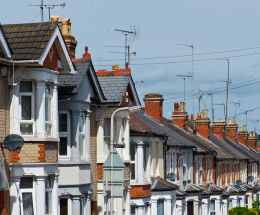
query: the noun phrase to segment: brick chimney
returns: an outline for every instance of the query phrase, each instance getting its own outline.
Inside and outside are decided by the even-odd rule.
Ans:
[[[215,136],[216,135],[223,140],[225,140],[225,130],[226,122],[224,121],[215,121],[212,125]]]
[[[257,137],[255,131],[253,131],[249,133],[248,142],[248,146],[252,147],[253,149],[257,150]]]
[[[237,133],[238,125],[236,123],[236,118],[234,117],[233,119],[233,124],[231,119],[229,119],[229,123],[226,127],[227,131],[227,138],[228,138],[233,141],[233,142],[238,143]]]
[[[73,59],[73,61],[72,59],[73,63],[82,62],[90,62],[91,60],[91,54],[88,53],[88,46],[85,46],[85,52],[82,57],[82,58]]]
[[[58,22],[63,24],[62,25],[61,29],[63,37],[65,41],[65,43],[68,49],[71,59],[75,59],[75,50],[77,45],[77,41],[76,41],[74,36],[71,35],[71,23],[69,18],[64,18],[62,19]],[[59,17],[60,16],[51,16],[52,21],[58,21]]]
[[[150,116],[157,120],[162,124],[163,120],[163,103],[164,99],[162,95],[158,93],[148,93],[150,94],[146,94],[143,100],[144,100],[145,104],[145,112]]]
[[[173,124],[175,124],[185,130],[188,130],[188,120],[189,114],[188,116],[187,112],[184,112],[185,106],[184,108],[185,104],[184,102],[180,102],[180,110],[179,107],[179,103],[174,103],[174,112],[172,112],[172,120]]]
[[[243,125],[243,130],[241,126],[240,128],[240,132],[239,130],[238,135],[239,142],[246,146],[247,146],[247,137],[248,135],[247,134],[246,125]]]
[[[131,76],[131,70],[128,66],[128,62],[126,62],[126,66],[125,69],[119,69],[119,65],[117,64],[112,64],[112,71],[100,70],[99,69],[97,73],[96,71],[96,75],[99,76]]]
[[[203,114],[202,112],[198,112],[197,115],[197,119],[194,121],[196,125],[196,132],[200,135],[207,139],[209,139],[210,133],[210,119],[208,117],[208,112],[207,110],[203,110]]]

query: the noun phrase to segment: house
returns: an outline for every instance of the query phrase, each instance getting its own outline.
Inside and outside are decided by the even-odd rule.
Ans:
[[[57,22],[47,22],[45,23],[38,23],[2,25],[1,41],[4,35],[6,42],[3,47],[5,48],[5,55],[1,54],[1,62],[9,66],[6,82],[9,86],[5,88],[7,94],[10,89],[10,100],[6,99],[6,110],[9,114],[5,117],[9,122],[3,120],[6,124],[6,130],[5,135],[11,134],[21,136],[24,142],[22,147],[10,152],[6,155],[4,163],[9,163],[10,173],[7,171],[8,182],[10,199],[7,203],[10,207],[9,214],[25,214],[29,212],[37,214],[58,214],[58,150],[59,135],[58,130],[58,91],[57,93],[58,84],[57,79],[59,74],[74,74],[75,70]]]
[[[116,63],[112,68],[112,71],[100,70],[96,72],[100,84],[106,100],[102,104],[98,104],[96,108],[97,134],[97,141],[96,150],[97,156],[96,160],[97,166],[97,171],[92,173],[93,177],[97,177],[97,185],[96,189],[97,197],[96,214],[105,214],[106,212],[111,210],[110,205],[110,198],[106,200],[104,197],[104,173],[103,166],[110,152],[111,131],[112,128],[114,130],[114,137],[112,141],[116,144],[126,145],[124,148],[117,148],[117,152],[125,165],[124,172],[123,194],[123,198],[114,198],[114,206],[113,211],[118,214],[130,215],[130,167],[131,163],[130,152],[130,144],[129,133],[130,129],[129,124],[129,111],[131,107],[140,106],[140,102],[131,75],[131,69],[129,69],[127,63],[125,69],[120,69]],[[113,117],[114,127],[111,128],[111,117]]]

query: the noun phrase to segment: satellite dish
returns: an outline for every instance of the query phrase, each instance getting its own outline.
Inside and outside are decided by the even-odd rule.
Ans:
[[[239,190],[242,188],[238,185],[235,185],[234,187]]]
[[[259,188],[259,185],[257,184],[256,183],[255,188]]]
[[[7,135],[4,140],[4,143],[3,143],[8,150],[11,151],[21,150],[22,146],[23,148],[24,143],[24,139],[19,135],[15,134],[10,134],[12,135]]]
[[[237,180],[236,183],[238,185],[242,185],[242,181],[241,180]]]
[[[174,173],[170,173],[166,175],[168,176],[166,178],[171,181],[175,181],[176,178],[177,180],[177,175]]]
[[[249,176],[247,179],[247,181],[253,181],[254,179],[254,177],[253,176]]]

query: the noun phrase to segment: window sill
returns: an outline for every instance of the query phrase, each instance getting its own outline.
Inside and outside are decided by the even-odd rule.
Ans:
[[[59,138],[55,138],[50,136],[44,137],[38,137],[25,135],[21,135],[25,142],[26,141],[37,141],[46,142],[44,141],[48,142],[46,141],[51,142],[59,142],[60,140]]]
[[[93,162],[91,161],[75,161],[63,160],[59,160],[59,164],[62,165],[79,165],[90,164]]]
[[[133,186],[137,186],[146,185],[150,185],[153,183],[151,182],[141,182],[139,183],[135,181],[130,181],[130,185]]]

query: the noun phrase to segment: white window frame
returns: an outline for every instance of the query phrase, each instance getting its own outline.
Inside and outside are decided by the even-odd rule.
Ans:
[[[46,98],[50,99],[50,110],[49,110],[51,114],[50,115],[50,121],[45,121],[46,119],[46,114],[44,117],[45,124],[45,128],[46,136],[51,136],[52,136],[52,103],[53,88],[51,83],[46,83],[45,86],[45,98],[44,100],[45,104],[45,108],[44,112],[45,114],[46,106],[46,101],[45,103]],[[46,94],[46,86],[49,85],[50,85],[50,94]],[[51,126],[51,131],[50,131],[51,133],[48,135],[47,132],[46,128],[47,126]]]
[[[202,184],[203,182],[203,169],[202,158],[200,155],[199,160],[199,184]]]
[[[37,214],[36,209],[37,209],[36,206],[37,208],[36,201],[36,183],[34,179],[34,176],[33,178],[33,187],[31,188],[20,188],[19,192],[20,200],[21,215],[24,215],[23,208],[23,199],[22,194],[25,193],[32,193],[33,207],[34,214]]]
[[[48,187],[50,188],[45,187],[45,195],[48,193],[46,192],[51,192],[52,194],[51,193],[52,198],[51,205],[52,203],[52,208],[51,206],[52,210],[51,213],[47,213],[46,211],[46,215],[52,215],[53,213],[53,196],[54,198],[53,193],[53,186],[54,182],[53,177],[54,176],[50,175],[47,177],[51,177],[51,187]],[[45,202],[45,208],[47,206],[47,202]],[[45,182],[46,184],[48,183],[46,182]],[[46,196],[45,197],[46,200]]]
[[[210,202],[210,215],[217,215],[216,212],[216,200],[215,199],[211,199]],[[211,202],[214,201],[214,210],[211,210]]]
[[[137,163],[137,145],[135,144],[130,144],[130,180],[132,181],[136,181],[137,177],[137,170],[138,166],[136,165]],[[131,177],[131,164],[135,164],[135,177],[133,180]],[[134,151],[135,154],[134,159],[136,160],[132,161],[131,158],[131,146],[134,146],[135,153]]]
[[[110,145],[111,137],[110,139],[111,132],[109,132],[109,136],[105,136],[105,121],[110,119],[109,127],[111,127],[111,119],[109,118],[104,118],[104,122],[103,133],[103,139],[104,153],[105,156],[108,156],[110,152]],[[105,143],[105,138],[109,138],[110,142],[109,140],[108,148],[108,152],[106,154],[105,151],[105,146],[106,148]]]
[[[67,132],[60,132],[59,130],[59,137],[66,137],[67,139],[67,155],[60,155],[59,153],[59,158],[60,160],[65,159],[69,159],[71,155],[71,149],[70,145],[71,137],[70,128],[71,130],[70,126],[71,122],[70,124],[70,115],[69,111],[59,111],[59,114],[66,114],[67,116]],[[60,152],[60,143],[59,141],[58,148],[58,152]],[[59,124],[58,122],[58,126],[59,128]]]
[[[19,128],[21,133],[21,125],[27,124],[28,125],[32,125],[32,135],[28,135],[20,134],[23,136],[33,136],[35,131],[35,83],[31,80],[24,80],[20,82],[20,86],[22,82],[31,82],[32,84],[32,92],[20,92],[19,97],[20,100],[19,105],[19,120],[20,126]],[[22,120],[22,96],[30,96],[31,98],[31,120]]]
[[[186,178],[187,172],[187,165],[186,160],[187,162],[186,153],[183,153],[182,156],[182,168],[183,172],[182,170],[183,176],[183,180],[186,181],[186,180],[187,176]]]
[[[80,149],[80,139],[82,136],[83,140],[82,147],[83,154],[81,156],[81,151],[80,153],[81,159],[84,159],[86,155],[85,151],[86,149],[86,144],[85,129],[85,121],[86,121],[85,117],[85,113],[80,113],[79,115],[79,119],[82,115],[83,123],[82,129],[81,133],[79,129],[79,138],[78,143],[79,143],[78,145]],[[80,126],[79,127],[80,129]]]

